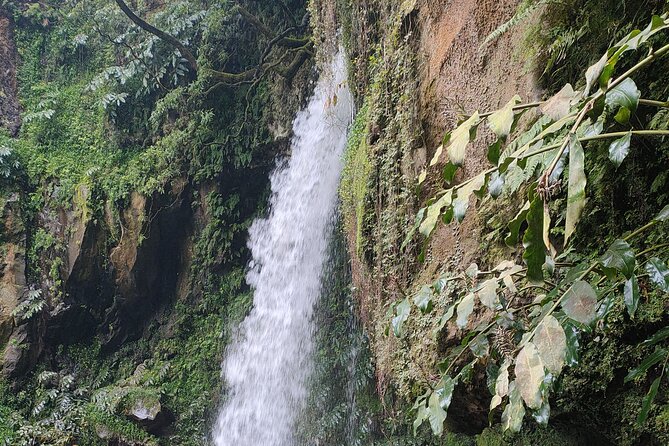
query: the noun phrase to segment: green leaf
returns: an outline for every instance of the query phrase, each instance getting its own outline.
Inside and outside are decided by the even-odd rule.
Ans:
[[[478,334],[470,344],[469,347],[472,352],[477,358],[481,358],[489,354],[490,345],[488,340],[486,336],[482,334]]]
[[[649,275],[650,280],[658,286],[661,290],[665,292],[669,292],[669,271],[663,261],[656,257],[652,257],[646,265],[646,270]]]
[[[631,318],[634,318],[635,313],[638,307],[639,301],[640,292],[638,282],[636,276],[632,275],[625,283],[624,288],[624,302],[628,312]]]
[[[585,194],[585,189],[587,182],[584,169],[584,153],[582,145],[574,134],[571,133],[569,145],[569,175],[567,205],[565,231],[565,244],[574,232],[578,221],[585,206],[586,195]]]
[[[442,174],[444,179],[448,184],[452,183],[456,173],[459,167],[451,162],[448,162],[444,168]]]
[[[568,290],[565,294],[562,307],[566,315],[571,319],[586,325],[591,323],[596,318],[597,298],[597,294],[590,284],[581,280],[575,282]]]
[[[503,411],[501,419],[503,430],[507,430],[513,432],[519,432],[522,426],[523,419],[525,415],[525,410],[520,392],[514,380],[509,386],[509,402]]]
[[[652,383],[648,393],[643,399],[642,408],[641,412],[637,415],[637,424],[641,425],[647,420],[650,410],[652,404],[657,394],[659,388],[661,377],[657,377]]]
[[[665,327],[657,332],[651,337],[643,342],[641,345],[647,346],[654,345],[668,338],[669,338],[669,327]]]
[[[456,381],[445,375],[440,381],[428,400],[427,415],[432,431],[437,436],[441,436],[443,433],[443,424],[447,416],[447,411],[451,403]]]
[[[487,160],[494,165],[498,164],[501,152],[501,148],[503,143],[503,138],[498,138],[497,141],[492,144],[488,147],[487,156]]]
[[[435,153],[429,164],[430,168],[438,163],[441,156],[442,155],[444,146],[440,145],[435,152]]]
[[[540,356],[548,371],[558,376],[565,363],[565,359],[567,351],[567,341],[565,331],[555,317],[548,314],[538,326],[534,341]]]
[[[432,299],[433,295],[432,289],[427,285],[423,285],[414,298],[414,303],[421,311],[424,314],[428,313],[432,311],[433,305]]]
[[[441,317],[439,321],[439,323],[436,329],[435,328],[435,332],[438,332],[443,329],[451,318],[453,317],[456,307],[455,305],[451,305],[447,310]]]
[[[420,226],[419,231],[424,237],[429,238],[435,228],[443,208],[451,205],[452,190],[449,190],[435,202],[427,208],[426,215]]]
[[[543,282],[543,271],[542,267],[545,262],[546,254],[546,248],[544,244],[543,235],[544,203],[537,194],[532,200],[526,218],[528,227],[523,237],[523,245],[525,249],[523,254],[523,258],[527,266],[527,278],[534,283],[539,283]]]
[[[601,264],[605,267],[614,269],[622,273],[628,279],[633,276],[636,264],[636,260],[635,255],[630,246],[626,241],[619,239],[614,242],[600,259]]]
[[[483,283],[481,287],[477,292],[480,301],[483,305],[492,310],[496,310],[501,309],[501,306],[499,298],[497,294],[498,283],[497,279],[489,279]]]
[[[485,184],[485,175],[478,175],[470,180],[469,182],[462,187],[457,189],[457,195],[453,203],[454,216],[458,222],[462,222],[469,207],[469,201],[472,194],[476,191],[480,190]]]
[[[509,222],[508,226],[510,230],[510,234],[505,238],[505,243],[510,247],[515,247],[519,240],[519,235],[520,229],[522,225],[525,221],[530,208],[530,203],[528,200],[523,206],[514,219]]]
[[[611,90],[606,93],[605,104],[613,111],[618,110],[618,113],[615,117],[616,121],[622,124],[626,124],[629,120],[630,115],[636,111],[641,94],[634,81],[630,78],[627,78]]]
[[[666,205],[654,219],[654,221],[661,222],[663,222],[669,220],[669,205]]]
[[[624,380],[625,383],[629,382],[638,378],[642,376],[652,367],[667,358],[668,351],[663,348],[657,348],[654,352],[643,360],[639,366],[629,371],[627,375]]]
[[[392,320],[392,324],[394,335],[397,337],[401,337],[403,334],[403,325],[407,320],[409,316],[411,308],[410,304],[408,300],[409,299],[405,299],[396,306],[395,312],[396,316]]]
[[[607,63],[608,59],[608,55],[604,54],[600,60],[596,63],[587,69],[586,74],[586,85],[584,93],[584,97],[587,97],[590,93],[591,88],[599,83],[599,77]]]
[[[555,95],[545,102],[540,108],[543,114],[547,115],[554,121],[558,121],[569,114],[572,100],[574,100],[577,94],[573,89],[572,85],[568,83]]]
[[[510,134],[514,119],[514,111],[513,109],[517,104],[521,102],[521,98],[517,94],[502,108],[488,117],[488,124],[490,129],[500,138],[505,138]]]
[[[609,148],[609,159],[613,162],[616,167],[619,167],[628,154],[629,153],[631,140],[632,132],[630,131],[623,137],[612,142]]]
[[[458,166],[462,165],[465,158],[466,148],[469,142],[474,139],[477,127],[480,121],[478,112],[475,112],[471,117],[461,124],[451,133],[448,139],[449,144],[448,151],[450,162]]]
[[[517,387],[523,399],[528,407],[534,409],[540,408],[542,403],[541,386],[545,376],[544,365],[536,346],[533,342],[528,342],[519,353],[516,359],[515,372]]]
[[[457,316],[456,323],[458,328],[462,329],[467,325],[469,317],[472,313],[474,308],[475,298],[475,293],[471,293],[464,297],[457,307]]]
[[[565,325],[565,332],[567,345],[567,349],[565,359],[566,365],[573,367],[578,365],[579,359],[579,346],[578,332],[575,326],[569,323]]]

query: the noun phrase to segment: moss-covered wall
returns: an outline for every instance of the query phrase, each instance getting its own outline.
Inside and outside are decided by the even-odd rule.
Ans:
[[[534,2],[400,2],[392,4],[373,1],[337,4],[337,12],[351,59],[350,83],[358,94],[359,111],[350,138],[341,193],[353,273],[353,281],[377,367],[377,385],[392,409],[387,408],[387,418],[403,425],[402,414],[410,414],[412,401],[439,378],[438,362],[457,350],[464,333],[451,324],[444,329],[439,319],[450,300],[450,288],[432,300],[435,310],[424,316],[414,307],[398,340],[391,326],[397,303],[440,276],[464,271],[474,261],[483,270],[515,255],[504,243],[508,222],[515,216],[520,194],[470,204],[470,211],[462,224],[439,225],[425,247],[420,237],[408,236],[417,211],[439,189],[442,179],[428,175],[427,181],[418,187],[418,173],[432,157],[443,133],[454,126],[455,116],[497,109],[518,92],[526,103],[549,97],[569,82],[582,89],[585,69],[598,60],[609,45],[637,27],[644,28],[653,13],[663,10],[662,1],[611,2],[582,0],[534,8]],[[621,295],[615,298],[615,305],[604,322],[581,340],[584,352],[579,365],[569,370],[559,383],[552,404],[551,428],[543,429],[526,422],[524,433],[515,437],[501,434],[499,429],[487,429],[490,396],[485,387],[485,366],[475,373],[471,382],[457,387],[446,425],[449,429],[475,435],[478,444],[665,444],[666,382],[662,385],[649,421],[640,427],[635,422],[642,400],[659,369],[635,383],[622,383],[625,374],[653,350],[637,344],[668,323],[667,294],[649,287],[633,321],[625,313]],[[608,163],[608,144],[588,145],[589,200],[574,243],[574,259],[597,255],[617,237],[649,221],[667,202],[665,181],[667,142],[635,141],[632,156],[620,170]],[[664,102],[669,94],[664,60],[634,78],[646,97]],[[472,146],[456,183],[484,170],[487,140]],[[640,108],[635,125],[666,129],[666,109]],[[518,10],[524,18],[488,44],[486,37]],[[667,235],[666,224],[649,233],[645,247],[660,243]],[[626,58],[620,72],[633,65],[642,55]],[[561,194],[554,205],[558,208],[567,197]],[[424,441],[428,444],[443,444],[437,438]],[[409,431],[410,415],[401,430]]]

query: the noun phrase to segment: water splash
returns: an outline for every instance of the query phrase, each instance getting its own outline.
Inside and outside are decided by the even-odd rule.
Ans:
[[[228,397],[221,410],[213,434],[215,446],[289,446],[294,444],[294,425],[304,407],[308,392],[307,383],[312,369],[313,347],[313,311],[320,294],[323,266],[328,254],[328,236],[336,203],[347,129],[352,117],[352,97],[345,84],[346,69],[344,55],[340,54],[323,74],[308,105],[295,119],[291,158],[272,173],[271,211],[267,218],[256,220],[250,230],[249,244],[253,260],[246,280],[254,289],[254,307],[240,326],[237,334],[224,359],[223,373],[228,389]]]

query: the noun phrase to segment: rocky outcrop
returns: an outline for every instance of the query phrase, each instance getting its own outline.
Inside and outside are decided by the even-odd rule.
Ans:
[[[17,55],[13,37],[13,25],[11,16],[0,6],[0,60],[2,63],[0,67],[0,126],[9,130],[10,134],[15,135],[18,131],[20,123],[19,118],[19,105],[17,97],[16,67]]]

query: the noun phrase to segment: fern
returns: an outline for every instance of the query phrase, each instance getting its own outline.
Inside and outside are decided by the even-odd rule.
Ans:
[[[481,46],[484,46],[502,36],[519,23],[527,18],[541,7],[548,4],[557,2],[554,0],[540,0],[537,2],[525,2],[520,5],[519,8],[512,18],[501,25],[490,34],[486,38]]]

